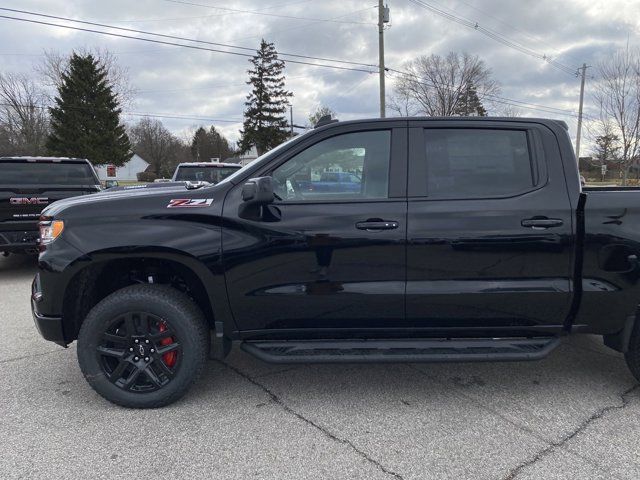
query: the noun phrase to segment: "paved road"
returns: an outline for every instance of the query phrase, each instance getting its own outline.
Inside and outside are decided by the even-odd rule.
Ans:
[[[29,285],[35,269],[34,260],[12,257],[0,260],[0,451],[0,478],[192,478],[241,479],[415,479],[640,478],[640,391],[620,356],[602,346],[600,338],[576,337],[564,342],[548,359],[535,363],[333,366],[272,366],[258,362],[236,349],[224,363],[211,361],[206,375],[183,400],[165,409],[141,411],[122,409],[102,400],[83,380],[76,362],[75,346],[65,350],[40,339],[31,321],[28,303]]]

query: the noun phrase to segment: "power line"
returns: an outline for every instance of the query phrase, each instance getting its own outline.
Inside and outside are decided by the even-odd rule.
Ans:
[[[578,114],[574,111],[522,101],[491,94],[485,94],[481,96],[490,100],[493,102],[531,110],[536,110],[555,115],[561,115],[578,118]],[[435,83],[426,81],[418,76],[418,75],[392,68],[387,68],[387,71],[415,79],[421,85],[431,88],[438,88],[451,91],[455,91],[456,89],[442,85],[436,85]]]
[[[220,10],[232,12],[249,14],[280,18],[300,20],[309,20],[321,22],[339,23],[346,24],[375,25],[373,22],[364,22],[328,19],[320,19],[309,17],[303,17],[288,15],[275,14],[260,12],[252,10],[245,10],[226,7],[215,6],[180,0],[161,0],[166,2],[179,4]]]
[[[217,84],[211,84],[206,86],[185,88],[161,89],[153,89],[135,90],[136,95],[137,94],[160,93],[183,92],[205,90],[211,90],[217,88],[221,88],[245,86],[247,84],[245,80],[244,82]],[[295,80],[305,78],[322,79],[335,74],[333,71],[322,75],[306,75],[286,76],[286,81]],[[364,81],[370,77],[366,76],[361,80]]]
[[[480,13],[480,14],[492,19],[505,26],[513,31],[521,34],[533,41],[541,44],[545,45],[553,50],[561,56],[564,55],[578,62],[576,58],[566,53],[559,50],[549,43],[523,30],[512,25],[508,22],[479,8],[464,0],[456,0],[459,2]],[[449,8],[449,10],[456,11],[454,10]]]
[[[207,41],[172,35],[158,33],[136,29],[115,26],[107,24],[74,19],[65,17],[15,9],[0,7],[0,10],[29,15],[72,22],[81,24],[94,26],[153,36],[170,39],[223,47],[255,52],[255,48],[234,45],[222,43]],[[278,56],[284,56],[324,61],[375,68],[376,65],[350,61],[305,55],[282,52],[278,52]]]
[[[116,23],[151,23],[169,21],[173,21],[197,19],[216,17],[220,17],[228,15],[233,15],[238,12],[230,12],[226,13],[184,17],[159,18],[153,19],[128,19],[124,20],[118,19],[107,20]],[[307,3],[314,0],[297,0],[297,1],[265,7],[255,10],[256,14],[264,10],[268,10],[276,8],[280,8],[301,3]]]
[[[491,94],[485,94],[481,96],[497,103],[534,110],[542,111],[546,113],[559,114],[578,117],[573,111],[561,109],[554,107],[530,103]],[[431,88],[438,88],[453,91],[457,89],[443,85],[437,85],[431,82],[428,82],[422,79],[418,75],[390,68],[387,70],[397,74],[411,77],[417,80],[418,84]]]
[[[577,76],[577,68],[572,68],[561,63],[544,54],[535,51],[500,34],[482,26],[478,23],[449,13],[422,0],[409,0],[410,2],[449,20],[477,31],[486,36],[504,45],[519,51],[537,59],[543,60],[552,66],[566,73]]]
[[[122,111],[120,115],[141,117],[162,118],[188,120],[203,121],[225,123],[241,123],[243,119],[222,119],[192,114],[180,114],[160,113],[144,112]],[[44,110],[47,110],[51,107],[45,105],[31,104],[0,103],[0,106],[13,108],[17,107],[26,108],[36,108]],[[91,110],[93,107],[73,106],[64,107],[73,110]]]
[[[133,36],[114,33],[91,29],[59,24],[37,20],[15,17],[4,15],[0,15],[1,18],[35,24],[51,26],[79,31],[104,35],[114,37],[142,41],[146,42],[192,49],[197,50],[228,54],[250,58],[254,55],[243,53],[185,44]],[[285,63],[297,64],[341,70],[357,71],[367,73],[372,72],[363,68],[358,68],[307,62],[298,60],[282,59]],[[118,27],[109,27],[113,29]]]
[[[283,32],[288,31],[305,28],[316,25],[322,21],[322,19],[318,19],[307,23],[300,24],[293,26],[285,28],[277,28],[275,32],[271,30],[265,33],[264,32],[258,35],[247,36],[239,37],[234,37],[231,41],[243,40],[256,38],[260,38],[273,37],[273,33],[279,34]],[[337,19],[345,17],[356,14],[361,12],[368,11],[375,7],[370,6],[362,9],[349,12],[348,13],[333,17],[331,17],[331,20]]]

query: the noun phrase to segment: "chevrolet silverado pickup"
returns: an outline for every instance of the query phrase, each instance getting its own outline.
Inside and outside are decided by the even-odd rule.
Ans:
[[[37,253],[38,221],[43,208],[54,201],[65,198],[93,193],[100,190],[100,183],[92,166],[87,160],[53,157],[1,157],[0,162],[0,251],[6,255],[10,253]]]
[[[44,338],[65,346],[77,339],[78,362],[86,379],[99,394],[119,405],[142,408],[163,406],[181,397],[205,367],[208,355],[223,359],[235,341],[248,353],[268,362],[416,362],[533,360],[545,357],[569,334],[601,334],[607,346],[624,353],[632,373],[640,379],[640,322],[636,321],[640,296],[640,192],[633,188],[582,189],[566,123],[541,119],[461,118],[400,118],[341,122],[322,125],[283,144],[214,185],[105,193],[57,202],[44,210],[40,225],[42,249],[30,300],[36,325]],[[302,188],[297,179],[322,178],[323,172],[352,172],[348,188],[319,191]]]

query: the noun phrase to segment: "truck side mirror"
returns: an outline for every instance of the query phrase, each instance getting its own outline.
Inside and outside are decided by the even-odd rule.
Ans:
[[[252,178],[245,183],[242,190],[242,199],[245,204],[250,205],[265,205],[273,202],[275,197],[274,194],[272,178],[269,176],[264,177]]]

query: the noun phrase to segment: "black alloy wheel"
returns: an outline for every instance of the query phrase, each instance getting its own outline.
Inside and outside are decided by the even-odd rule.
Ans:
[[[173,379],[178,369],[182,352],[182,346],[174,331],[165,320],[155,315],[144,312],[131,312],[117,318],[106,328],[102,341],[96,349],[102,369],[110,382],[122,389],[134,392],[150,392],[164,387]]]

